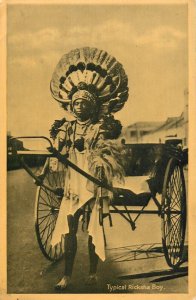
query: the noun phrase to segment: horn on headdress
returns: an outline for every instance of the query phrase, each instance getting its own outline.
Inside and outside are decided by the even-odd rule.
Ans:
[[[83,48],[73,50],[66,54],[61,58],[54,71],[50,85],[51,94],[56,101],[68,105],[72,99],[73,95],[80,90],[85,90],[96,98],[97,104],[101,106],[103,105],[105,113],[116,112],[120,110],[124,105],[128,98],[128,80],[122,65],[113,57],[105,51],[95,48],[85,47]]]

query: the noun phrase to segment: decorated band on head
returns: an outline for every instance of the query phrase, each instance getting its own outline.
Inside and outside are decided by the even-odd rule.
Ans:
[[[93,118],[95,122],[96,120],[95,116],[97,116],[98,110],[97,100],[97,96],[91,91],[92,92],[89,92],[88,87],[86,83],[81,82],[78,86],[78,90],[73,94],[70,105],[70,109],[76,118],[81,118],[83,113],[83,120],[81,119],[83,121],[85,121],[90,118],[93,122]],[[81,108],[84,107],[82,112],[79,115],[77,112],[76,104],[79,105],[79,103],[81,104]]]
[[[94,115],[98,121],[105,116],[118,111],[123,107],[128,97],[128,80],[122,65],[113,57],[105,51],[95,48],[85,47],[83,48],[73,50],[63,56],[59,62],[53,74],[50,87],[53,98],[59,102],[65,110],[67,110],[73,113],[73,103],[78,99],[82,99],[90,102],[94,111]]]

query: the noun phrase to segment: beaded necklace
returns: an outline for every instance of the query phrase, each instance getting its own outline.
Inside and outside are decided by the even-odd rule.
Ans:
[[[73,138],[72,143],[73,141],[73,147],[78,149],[79,151],[78,144],[79,144],[81,148],[80,149],[84,148],[84,137],[88,128],[91,123],[91,122],[90,118],[89,120],[83,121],[76,120],[75,124],[74,122]],[[79,129],[79,132],[76,130]],[[79,136],[78,138],[76,137]]]

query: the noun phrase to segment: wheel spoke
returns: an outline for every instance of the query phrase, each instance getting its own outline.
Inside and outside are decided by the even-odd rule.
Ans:
[[[50,204],[51,206],[52,204],[51,198],[48,196],[47,190],[44,188],[41,189],[40,197],[43,199],[45,199],[45,202]]]
[[[50,212],[48,212],[50,213],[39,217],[38,215],[38,220],[41,219],[49,217],[49,216],[53,214]]]
[[[43,243],[43,245],[45,247],[49,239],[52,236],[52,233],[53,233],[53,228],[51,228],[51,223],[50,224],[48,232],[50,230],[50,233],[48,235],[44,243]],[[50,229],[51,229],[51,230]]]
[[[49,204],[48,203],[45,198],[41,195],[41,194],[40,192],[40,197],[45,203],[47,205],[51,205]],[[40,202],[39,201],[39,203],[40,203]]]
[[[45,232],[47,228],[50,221],[50,216],[47,220],[47,221],[43,229],[42,230],[41,229],[39,233],[40,235],[41,240],[42,240]]]
[[[186,205],[185,185],[184,181],[183,172],[181,168],[175,159],[170,159],[166,171],[163,187],[162,201],[163,213],[162,217],[163,237],[163,245],[166,259],[169,265],[173,267],[178,265],[181,263],[182,255],[182,251],[184,243],[186,221],[185,217]]]
[[[38,241],[41,249],[43,253],[48,259],[53,260],[57,260],[63,255],[64,251],[64,236],[61,237],[61,242],[54,247],[51,246],[50,242],[53,234],[57,219],[62,199],[58,197],[52,192],[45,188],[46,187],[41,186],[39,190],[37,201],[37,206],[36,208],[37,212],[36,217],[37,215],[36,224],[36,232],[38,237]],[[66,177],[67,168],[64,164],[58,163],[58,167],[56,171],[51,171],[53,170],[48,169],[46,175],[44,179],[44,183],[47,184],[53,188],[64,188],[65,181]]]
[[[52,200],[48,190],[45,188],[44,187],[43,191],[46,195],[51,205],[52,205]]]
[[[177,199],[178,195],[178,189],[176,185],[176,177],[174,176],[172,176],[172,181],[170,186],[171,190],[171,194],[170,194],[173,199],[176,199],[172,197],[172,193],[174,193],[174,197],[176,197]]]
[[[56,220],[52,220],[50,224],[49,221],[50,221],[49,219],[44,229],[40,231],[40,235],[42,239],[44,235],[44,233],[45,233],[47,228],[52,224],[55,222],[56,222]],[[49,224],[48,225],[48,223],[49,223]]]
[[[56,203],[56,206],[57,204],[59,208],[60,204],[60,201],[58,201],[56,196],[51,192],[50,197],[51,195],[52,200]]]
[[[44,218],[42,217],[38,218],[38,220],[41,219],[43,220],[40,222],[38,222],[39,227],[43,222],[44,224],[44,220],[45,221],[47,217],[51,215],[51,213],[49,214]]]
[[[178,193],[180,180],[179,173],[179,168],[176,176],[176,178],[178,179],[174,180],[173,185],[174,183],[174,188],[176,192],[177,193]]]
[[[167,238],[168,234],[170,234],[171,231],[173,227],[171,228],[170,229],[168,233],[165,237]],[[173,223],[173,226],[177,223],[178,219]]]
[[[175,227],[173,225],[171,232],[169,236],[169,241],[171,245],[174,240],[175,243],[175,239],[179,238],[178,237],[178,235],[175,235],[177,230],[179,229],[179,223],[180,225],[179,221]]]

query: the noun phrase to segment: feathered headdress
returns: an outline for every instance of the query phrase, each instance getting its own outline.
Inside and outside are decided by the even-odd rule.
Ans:
[[[57,65],[53,74],[50,87],[53,98],[62,104],[65,109],[69,109],[70,104],[73,99],[82,98],[93,102],[100,108],[99,112],[101,116],[119,111],[127,100],[128,96],[128,80],[122,65],[113,57],[104,51],[96,48],[85,47],[83,48],[73,50],[63,56]]]

